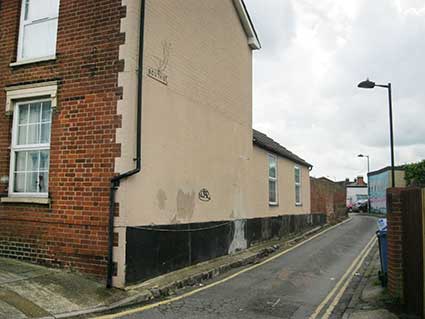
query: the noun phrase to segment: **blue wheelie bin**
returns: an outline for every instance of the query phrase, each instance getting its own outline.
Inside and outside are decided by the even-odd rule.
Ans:
[[[379,272],[379,278],[383,287],[387,286],[387,230],[387,222],[386,218],[383,218],[378,220],[378,229],[376,233],[378,238],[379,247],[380,259],[381,269]]]

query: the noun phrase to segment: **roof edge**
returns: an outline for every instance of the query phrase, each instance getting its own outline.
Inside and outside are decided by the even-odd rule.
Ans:
[[[304,160],[288,150],[280,144],[269,137],[265,134],[257,130],[253,129],[252,131],[253,133],[252,140],[253,144],[259,148],[271,153],[282,158],[285,158],[293,162],[308,168],[311,170],[313,167],[313,165]],[[290,154],[287,154],[280,152],[274,148],[267,145],[263,142],[256,139],[255,134],[260,134],[260,136],[262,135],[267,139],[274,143],[285,150],[285,151],[289,153]]]
[[[261,47],[261,45],[257,34],[253,23],[251,19],[245,4],[243,0],[233,0],[233,3],[236,10],[239,16],[242,25],[248,39],[248,43],[249,47],[253,50],[259,50]]]
[[[379,174],[387,171],[391,171],[391,166],[387,166],[377,170],[368,173],[367,175],[370,176],[378,175]],[[400,166],[395,166],[394,169],[396,171],[404,171],[405,169],[405,165],[398,165]]]

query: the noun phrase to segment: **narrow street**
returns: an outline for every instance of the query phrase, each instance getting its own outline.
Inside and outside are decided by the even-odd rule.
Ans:
[[[363,252],[367,253],[366,247],[373,237],[376,226],[376,219],[371,217],[354,215],[352,220],[325,233],[279,257],[256,268],[241,274],[231,279],[194,293],[177,297],[155,307],[150,306],[110,316],[113,318],[124,318],[128,319],[185,318],[326,318],[324,314],[328,306],[355,271],[354,263],[359,263]]]

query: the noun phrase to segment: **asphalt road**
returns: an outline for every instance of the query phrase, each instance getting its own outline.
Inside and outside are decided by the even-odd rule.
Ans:
[[[354,216],[351,221],[335,228],[300,246],[286,254],[270,262],[227,281],[188,297],[154,308],[119,318],[133,319],[140,318],[147,319],[218,318],[222,319],[229,318],[259,319],[264,318],[308,318],[332,290],[372,237],[376,228],[376,219],[364,216]]]

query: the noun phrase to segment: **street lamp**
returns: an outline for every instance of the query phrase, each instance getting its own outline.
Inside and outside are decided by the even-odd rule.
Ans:
[[[359,83],[358,86],[360,88],[371,89],[375,87],[381,87],[386,88],[388,89],[389,103],[389,109],[390,131],[390,136],[391,158],[391,164],[392,184],[393,189],[395,186],[395,180],[394,159],[394,146],[393,129],[392,108],[392,103],[391,82],[386,85],[382,85],[376,84],[368,79],[367,80]]]
[[[368,185],[368,209],[369,213],[371,212],[370,199],[370,183],[369,179],[370,167],[370,160],[369,155],[359,154],[358,157],[361,158],[367,158],[367,167]]]

